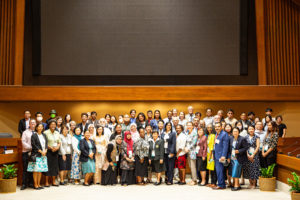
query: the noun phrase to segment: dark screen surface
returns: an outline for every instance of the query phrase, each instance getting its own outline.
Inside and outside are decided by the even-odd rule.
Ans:
[[[42,62],[42,0],[26,0],[25,23],[24,50],[23,85],[122,85],[210,85],[257,85],[258,81],[257,76],[257,59],[256,36],[255,11],[255,6],[254,1],[248,0],[240,1],[239,16],[240,20],[239,25],[240,30],[239,53],[239,57],[240,73],[236,75],[200,75],[196,74],[186,75],[172,75],[168,73],[167,75],[139,75],[135,74],[127,75],[118,75],[116,71],[111,75],[99,75],[95,73],[90,75],[84,75],[88,65],[80,66],[81,73],[77,75],[67,75],[60,72],[65,70],[72,74],[73,66],[63,65],[58,75],[46,75],[42,74],[43,69]],[[63,42],[54,50],[59,52],[64,44]],[[62,0],[53,6],[57,9],[64,0]],[[214,63],[218,61],[218,56],[214,55],[213,58]],[[55,31],[53,36],[60,38],[61,36]],[[181,67],[182,72],[187,71],[186,67]],[[224,65],[222,62],[219,67],[224,69]],[[72,56],[72,59],[80,59],[76,56]],[[216,12],[214,17],[218,18],[218,12]],[[180,9],[185,9],[185,6],[182,5]],[[53,23],[62,23],[55,20]],[[184,42],[179,40],[178,43],[182,44]],[[78,24],[78,29],[83,26]],[[183,40],[189,40],[186,36]],[[105,1],[98,0],[100,3]],[[222,1],[214,1],[215,3]],[[223,1],[227,3],[231,1]],[[195,14],[191,15],[191,19]],[[56,58],[52,58],[58,62]],[[198,59],[190,59],[193,61]],[[118,60],[118,57],[113,58]],[[171,6],[172,1],[169,2]],[[126,0],[124,2],[130,2]],[[69,1],[71,5],[73,3]],[[62,9],[68,9],[65,7]],[[71,18],[69,22],[73,20]],[[81,56],[81,59],[85,58]],[[194,1],[196,3],[200,2]],[[50,17],[55,17],[51,15]]]
[[[240,36],[241,32],[240,21],[240,0],[104,0],[41,0],[41,75],[74,75],[78,76],[93,75],[240,75]]]

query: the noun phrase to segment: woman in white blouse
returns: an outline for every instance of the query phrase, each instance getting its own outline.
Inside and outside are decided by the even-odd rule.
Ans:
[[[81,129],[78,127],[77,126],[74,130],[74,134],[75,133],[72,138],[72,145],[73,153],[72,158],[71,175],[71,179],[74,179],[74,183],[77,185],[81,184],[80,183],[80,181],[81,169],[79,159],[80,153],[81,153],[79,145],[80,141],[82,138],[81,133]]]
[[[71,169],[72,160],[71,156],[72,152],[72,137],[69,133],[69,127],[65,125],[62,125],[61,130],[62,130],[62,134],[60,134],[61,144],[59,152],[59,171],[60,181],[60,185],[65,185],[65,184],[64,180]]]
[[[95,165],[96,165],[94,177],[94,184],[100,184],[101,182],[102,169],[105,162],[105,159],[106,151],[109,140],[105,134],[104,136],[104,127],[100,126],[99,126],[96,131],[96,136],[93,138],[95,142],[96,147],[96,151],[95,160],[96,161]]]

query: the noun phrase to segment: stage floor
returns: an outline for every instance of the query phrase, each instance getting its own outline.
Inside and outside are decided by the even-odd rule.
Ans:
[[[22,191],[18,188],[16,193],[10,194],[0,194],[0,200],[51,200],[65,200],[69,199],[76,200],[108,199],[113,200],[113,199],[132,200],[162,200],[160,199],[169,200],[201,200],[199,199],[208,200],[259,200],[290,200],[290,194],[282,191],[272,192],[262,192],[258,189],[253,190],[245,189],[234,192],[229,189],[218,191],[213,190],[207,187],[191,186],[186,185],[182,186],[176,185],[168,186],[164,184],[158,186],[151,185],[141,186],[134,185],[125,187],[120,185],[114,186],[108,186],[92,185],[88,187],[80,185],[72,185],[46,188],[42,190],[27,189]]]

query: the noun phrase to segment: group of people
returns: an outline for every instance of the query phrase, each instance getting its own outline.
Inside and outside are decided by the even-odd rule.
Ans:
[[[167,117],[163,119],[159,110],[147,111],[147,116],[141,112],[137,114],[133,108],[129,114],[121,115],[117,117],[106,114],[104,118],[97,119],[97,112],[81,113],[81,122],[77,123],[71,119],[71,115],[67,114],[64,118],[58,116],[55,110],[51,110],[49,119],[43,122],[43,112],[36,112],[33,119],[29,110],[24,112],[24,118],[19,121],[19,131],[21,135],[23,147],[23,181],[22,190],[31,186],[35,189],[39,190],[45,187],[64,185],[69,183],[80,184],[80,179],[84,178],[83,185],[88,186],[92,184],[113,185],[119,183],[124,186],[134,184],[145,185],[153,182],[152,174],[156,176],[154,185],[161,185],[163,180],[168,185],[176,184],[181,185],[186,185],[186,168],[188,163],[191,174],[191,181],[187,184],[192,185],[207,186],[217,190],[224,189],[229,186],[232,191],[240,190],[245,178],[250,180],[248,188],[256,188],[261,169],[276,163],[278,137],[286,137],[287,127],[282,122],[282,116],[272,117],[272,109],[266,108],[265,117],[261,119],[255,116],[255,112],[241,113],[240,119],[235,119],[233,109],[228,109],[226,118],[223,110],[219,110],[214,116],[211,108],[206,109],[206,115],[203,119],[200,112],[194,113],[193,107],[189,105],[187,115],[174,109],[167,112]],[[44,187],[41,186],[41,179],[43,173],[46,177]]]

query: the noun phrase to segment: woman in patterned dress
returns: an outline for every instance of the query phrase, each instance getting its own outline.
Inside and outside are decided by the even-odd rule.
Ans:
[[[145,129],[142,127],[140,127],[139,131],[140,137],[136,143],[134,143],[135,162],[135,174],[137,178],[138,185],[145,185],[144,178],[148,176],[148,161],[149,147],[149,143],[146,141],[145,136]]]
[[[74,130],[74,134],[75,133],[72,138],[72,145],[73,153],[72,158],[71,175],[71,179],[73,179],[75,184],[77,185],[80,183],[81,173],[81,168],[79,159],[81,151],[79,145],[81,138],[82,140],[81,131],[80,127],[76,127]]]
[[[197,183],[197,173],[196,164],[197,158],[196,154],[197,154],[196,150],[198,135],[194,127],[192,122],[187,122],[186,127],[187,125],[187,138],[185,151],[188,152],[188,161],[191,171],[192,181],[187,184],[192,185],[196,185]]]
[[[29,172],[33,172],[34,188],[38,190],[42,189],[41,185],[40,184],[42,172],[47,172],[48,170],[47,159],[46,154],[47,156],[47,144],[48,146],[47,140],[45,134],[43,134],[44,127],[42,123],[40,123],[36,126],[35,130],[36,132],[32,135],[31,140],[32,149],[31,156],[36,156],[36,161],[34,162],[29,162],[27,170]]]
[[[104,135],[104,128],[101,126],[99,126],[96,131],[96,135],[94,139],[96,147],[95,163],[96,167],[94,177],[94,184],[99,184],[101,183],[102,169],[105,162],[106,148],[109,141],[108,140],[107,136]]]
[[[259,156],[258,156],[260,144],[260,140],[258,136],[256,135],[255,134],[255,127],[252,125],[251,124],[248,128],[248,134],[246,137],[246,139],[249,144],[249,148],[247,152],[247,155],[248,159],[245,165],[245,167],[244,174],[245,178],[249,179],[250,184],[248,188],[250,189],[254,189],[256,186],[257,179],[258,179],[260,174],[259,167],[260,167],[259,162]]]
[[[136,180],[134,173],[134,169],[135,161],[134,157],[133,144],[134,142],[131,136],[131,132],[127,131],[126,131],[124,136],[124,140],[121,146],[121,161],[120,168],[122,169],[121,180],[121,185],[124,186],[135,184]]]

